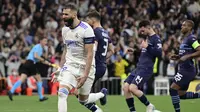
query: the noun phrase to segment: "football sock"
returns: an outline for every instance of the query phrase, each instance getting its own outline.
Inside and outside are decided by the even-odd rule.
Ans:
[[[12,93],[14,93],[16,89],[20,86],[21,86],[22,83],[21,80],[18,80],[14,85],[10,91]]]
[[[180,96],[180,99],[193,99],[200,98],[200,93],[188,92],[185,93],[187,94]]]
[[[130,112],[134,112],[135,111],[134,100],[133,98],[129,98],[125,100],[127,101],[126,102],[129,108]]]
[[[60,88],[58,92],[58,112],[67,112],[67,99],[69,92],[66,88]]]
[[[180,112],[180,99],[178,93],[178,91],[174,89],[170,88],[170,93],[172,101],[172,103],[174,106],[175,112]]]
[[[100,92],[98,93],[91,93],[89,94],[87,103],[93,103],[100,99],[100,98],[104,97],[104,94]]]
[[[43,98],[42,91],[42,82],[37,82],[37,86],[39,98],[42,99]]]
[[[142,96],[138,98],[144,105],[148,106],[150,103],[147,99],[145,95],[143,94]]]

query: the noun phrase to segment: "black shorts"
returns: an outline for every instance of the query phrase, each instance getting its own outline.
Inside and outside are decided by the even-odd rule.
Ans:
[[[190,82],[194,79],[196,75],[196,71],[195,70],[191,71],[190,69],[190,71],[186,70],[179,70],[175,76],[174,77],[173,82],[180,86],[180,90],[186,91],[188,89]]]
[[[21,66],[19,69],[19,73],[22,74],[22,73],[27,75],[28,77],[34,75],[36,75],[38,72],[36,64],[33,64],[35,63],[31,60],[25,60],[27,61],[23,64]]]

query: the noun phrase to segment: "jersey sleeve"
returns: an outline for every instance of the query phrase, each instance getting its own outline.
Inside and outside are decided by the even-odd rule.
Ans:
[[[36,45],[32,48],[34,53],[36,52],[37,54],[39,52],[40,46],[38,44]]]
[[[191,45],[193,49],[195,49],[200,46],[200,45],[197,39],[196,40],[196,36],[195,38],[194,36],[190,38],[189,41],[189,45]]]
[[[84,36],[83,40],[84,38],[84,44],[93,44],[95,39],[95,37],[93,29],[90,27],[88,27],[85,31]]]
[[[152,55],[156,57],[160,57],[158,58],[162,57],[162,46],[161,41],[159,36],[155,34],[155,35],[152,36],[153,40],[153,46],[150,46],[150,44],[147,48],[147,51]]]
[[[64,28],[63,26],[61,34],[63,42],[64,45],[65,43],[64,34],[65,30],[65,26]]]
[[[98,43],[99,40],[100,35],[101,36],[100,32],[96,29],[94,29],[95,38],[95,42],[96,40]]]

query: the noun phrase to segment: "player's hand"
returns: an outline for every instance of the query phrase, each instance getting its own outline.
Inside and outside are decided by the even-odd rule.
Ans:
[[[78,95],[78,90],[79,89],[75,88],[73,90],[72,88],[71,94],[76,95]]]
[[[147,48],[148,46],[148,42],[146,38],[145,40],[143,40],[141,44],[141,48]]]
[[[77,83],[78,81],[77,88],[77,89],[81,88],[87,79],[89,77],[85,76],[81,76],[77,78]]]
[[[181,62],[185,61],[190,58],[190,55],[185,55],[181,57],[178,62],[180,63]]]
[[[51,66],[58,69],[61,68],[56,64],[50,64],[50,66]]]
[[[176,54],[171,54],[169,58],[172,60],[176,60],[180,59],[180,56]]]
[[[52,77],[51,82],[55,83],[56,82],[57,82],[58,77],[60,73],[60,69],[58,69],[58,70],[52,73],[51,76]]]

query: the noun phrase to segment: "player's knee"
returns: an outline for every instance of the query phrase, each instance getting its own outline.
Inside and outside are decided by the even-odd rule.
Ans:
[[[170,88],[170,90],[169,91],[171,96],[179,95],[178,94],[178,93],[176,89]]]
[[[60,97],[67,98],[67,97],[69,93],[69,91],[65,88],[60,88],[58,92],[58,96]]]
[[[133,93],[133,94],[138,90],[137,86],[132,84],[132,85],[129,86],[129,91]]]
[[[128,93],[129,91],[129,85],[128,84],[124,84],[123,89],[124,93]]]

